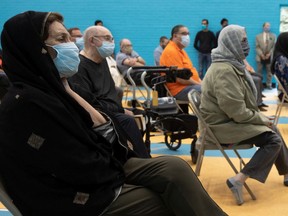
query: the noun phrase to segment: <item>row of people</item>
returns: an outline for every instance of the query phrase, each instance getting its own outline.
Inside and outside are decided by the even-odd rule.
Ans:
[[[15,203],[25,215],[51,215],[51,205],[60,206],[59,215],[84,215],[99,214],[106,209],[106,213],[117,215],[126,214],[131,211],[137,211],[136,215],[154,214],[165,215],[189,215],[193,212],[202,215],[226,215],[207,194],[187,164],[181,160],[173,157],[162,157],[154,159],[139,159],[131,156],[133,152],[121,154],[121,144],[128,143],[119,138],[115,140],[115,135],[107,133],[109,128],[106,123],[110,118],[103,113],[100,113],[69,87],[66,78],[78,70],[79,59],[77,49],[70,41],[68,33],[62,24],[62,18],[59,14],[34,12],[29,11],[16,16],[5,23],[1,38],[4,55],[4,69],[13,85],[1,105],[0,125],[2,141],[0,146],[1,150],[1,171],[9,191]],[[287,149],[277,130],[266,117],[257,111],[253,84],[245,70],[244,60],[247,53],[247,37],[243,27],[230,26],[219,35],[220,46],[212,52],[212,64],[203,83],[201,112],[206,119],[212,119],[211,115],[226,113],[234,127],[229,126],[224,130],[219,130],[220,126],[224,128],[228,121],[224,119],[225,124],[218,123],[216,134],[222,143],[242,141],[256,143],[260,147],[256,154],[240,173],[226,181],[240,204],[243,204],[242,189],[243,182],[249,177],[264,182],[274,162],[281,174],[285,174],[284,182],[287,186]],[[85,46],[90,54],[97,59],[104,58],[101,48],[105,41],[112,43],[112,35],[107,29],[94,27],[87,31]],[[171,31],[176,43],[185,44],[186,28],[182,26]],[[282,47],[286,37],[281,35],[275,62],[287,57],[287,51]],[[178,193],[170,183],[172,175],[177,188],[181,187],[186,193]],[[25,44],[19,39],[19,35],[27,39]],[[157,177],[158,171],[162,173],[161,183]],[[274,150],[268,152],[264,150],[266,146]],[[64,67],[68,60],[71,67]],[[223,51],[229,50],[229,58]],[[106,31],[106,36],[97,35]],[[209,110],[218,106],[218,111]],[[243,133],[243,127],[247,128],[247,133]],[[25,31],[18,25],[25,25]],[[232,133],[226,133],[229,128]],[[33,188],[28,186],[33,182]],[[126,152],[130,149],[127,144]],[[116,206],[122,205],[121,210]],[[275,70],[279,63],[275,63]],[[226,70],[219,69],[226,66]],[[251,93],[245,95],[243,91]],[[236,125],[241,132],[237,132]],[[231,104],[237,108],[231,108]],[[159,193],[164,194],[160,198]]]
[[[57,13],[38,12],[28,11],[17,15],[5,22],[1,37],[3,52],[4,69],[13,85],[5,96],[1,103],[0,112],[0,171],[8,192],[23,215],[35,216],[56,215],[159,215],[167,216],[171,215],[207,215],[216,216],[227,215],[209,196],[188,164],[183,160],[177,157],[165,156],[154,158],[139,158],[130,147],[127,136],[110,115],[103,110],[99,111],[71,88],[66,79],[76,73],[80,62],[79,72],[84,73],[89,72],[94,65],[104,68],[108,66],[103,62],[106,44],[110,47],[115,46],[110,31],[103,27],[95,26],[88,28],[84,35],[84,49],[79,57],[78,49],[74,43],[70,41],[70,36],[63,24],[63,17]],[[57,205],[57,210],[52,207]]]
[[[198,70],[199,76],[202,80],[204,76],[211,63],[211,53],[212,49],[218,46],[218,39],[219,35],[222,29],[229,25],[228,20],[229,19],[223,18],[220,23],[222,27],[220,31],[216,32],[216,37],[213,32],[209,30],[208,25],[209,27],[209,22],[207,19],[203,19],[201,24],[202,26],[202,30],[197,32],[194,41],[194,47],[198,52]],[[271,66],[271,58],[276,40],[276,36],[270,30],[271,27],[269,22],[265,22],[262,27],[263,32],[256,36],[256,53],[257,71],[256,71],[259,75],[263,76],[263,65],[266,70],[266,87],[271,90],[272,86],[272,76],[270,68]],[[154,61],[156,65],[159,59],[159,46],[154,51]],[[160,46],[162,46],[162,52],[166,44],[161,43],[161,36],[160,41]]]
[[[247,178],[253,178],[264,183],[271,168],[273,163],[275,163],[280,175],[284,175],[284,186],[288,185],[287,147],[277,128],[271,124],[271,120],[259,112],[257,108],[258,101],[255,100],[258,96],[252,76],[246,69],[250,67],[246,60],[250,49],[245,30],[243,27],[232,25],[226,29],[221,31],[219,35],[219,42],[218,48],[212,51],[212,64],[211,69],[209,69],[201,91],[201,84],[202,82],[198,75],[197,71],[194,67],[187,54],[183,49],[189,45],[190,41],[188,28],[182,25],[176,25],[171,32],[171,39],[160,57],[160,65],[171,66],[175,66],[188,68],[194,73],[190,80],[183,80],[177,77],[177,83],[168,85],[173,95],[178,99],[187,99],[187,93],[193,88],[203,92],[201,97],[202,101],[201,111],[204,117],[211,121],[216,120],[215,134],[222,144],[239,143],[249,143],[254,144],[260,148],[243,170],[235,176],[228,179],[227,184],[236,198],[236,202],[240,205],[244,202],[242,194],[242,187]],[[230,120],[227,126],[227,119],[219,120],[222,115],[217,106],[229,117]],[[245,135],[238,132],[238,130],[247,130]],[[266,148],[276,149],[269,152],[265,151]],[[223,133],[223,131],[227,131],[229,127],[231,133]],[[238,76],[242,77],[243,82],[238,80]],[[242,91],[251,93],[246,96]],[[215,121],[207,123],[215,125]],[[239,97],[230,97],[230,95],[236,95]],[[233,104],[233,106],[227,106],[224,104]],[[243,91],[239,86],[244,85]],[[263,164],[262,159],[268,162]],[[195,80],[201,81],[195,84]],[[232,39],[236,33],[237,37]],[[202,132],[200,127],[200,137]],[[232,128],[229,126],[235,124]],[[268,161],[267,158],[273,158]],[[223,70],[223,74],[219,72]],[[239,101],[236,104],[235,100]],[[224,71],[222,67],[226,68]],[[179,95],[184,97],[177,97]],[[251,117],[251,113],[254,113]]]

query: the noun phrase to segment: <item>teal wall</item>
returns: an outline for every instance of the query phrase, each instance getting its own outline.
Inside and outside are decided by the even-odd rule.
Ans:
[[[143,56],[149,65],[153,65],[153,50],[158,44],[159,37],[163,35],[170,37],[170,32],[172,27],[177,24],[184,24],[189,28],[191,35],[191,42],[193,43],[196,32],[200,30],[202,17],[209,19],[209,27],[214,33],[220,29],[220,21],[224,16],[229,20],[229,24],[238,24],[246,27],[251,50],[248,60],[252,66],[256,69],[255,54],[255,35],[262,31],[262,24],[266,21],[271,22],[271,29],[277,36],[279,33],[280,5],[288,5],[287,0],[236,0],[209,0],[205,1],[201,0],[168,0],[164,1],[158,0],[148,0],[144,1],[134,0],[80,0],[0,0],[0,30],[7,19],[16,14],[27,10],[48,11],[53,11],[60,12],[65,17],[65,24],[67,28],[77,26],[83,31],[97,19],[103,20],[105,26],[109,28],[114,36],[116,41],[116,51],[119,51],[119,40],[125,37],[130,38],[136,51]],[[197,53],[191,44],[186,50],[197,69]]]

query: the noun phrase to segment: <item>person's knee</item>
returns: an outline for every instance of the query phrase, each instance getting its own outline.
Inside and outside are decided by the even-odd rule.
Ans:
[[[187,172],[192,172],[192,170],[189,164],[184,160],[179,157],[175,156],[165,156],[157,158],[162,162],[160,163],[164,163],[165,168],[163,168],[164,173],[165,171],[165,176],[170,179],[168,180],[174,182],[180,177],[181,178],[183,178]]]
[[[273,151],[280,151],[281,148],[283,144],[283,142],[280,135],[276,133],[270,133],[268,137],[267,138],[267,143],[269,143],[269,146],[273,148]]]

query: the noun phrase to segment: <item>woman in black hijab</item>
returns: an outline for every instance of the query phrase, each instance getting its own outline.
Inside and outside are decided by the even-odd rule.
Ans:
[[[77,72],[79,60],[77,47],[70,40],[69,34],[62,23],[63,19],[61,14],[29,11],[12,17],[5,23],[1,37],[3,52],[3,62],[4,69],[13,85],[3,99],[0,109],[0,171],[7,189],[15,204],[24,216],[57,216],[128,215],[157,215],[162,216],[182,215],[226,215],[209,196],[187,163],[178,157],[161,157],[150,159],[144,159],[133,157],[133,152],[127,147],[125,138],[114,128],[110,118],[99,113],[78,95],[70,89],[66,78]]]
[[[288,94],[288,48],[287,43],[288,45],[288,32],[282,32],[278,37],[275,45],[271,67],[271,70],[272,74],[275,74],[285,89]],[[279,98],[282,99],[283,93],[280,93]]]

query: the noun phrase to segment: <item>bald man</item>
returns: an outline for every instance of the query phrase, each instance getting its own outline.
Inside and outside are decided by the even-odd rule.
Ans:
[[[86,29],[84,36],[84,48],[80,53],[80,62],[78,72],[74,76],[69,79],[69,81],[73,89],[95,108],[110,115],[117,119],[117,120],[125,131],[132,142],[134,150],[139,156],[145,158],[150,156],[143,142],[142,136],[133,117],[133,112],[123,108],[121,103],[117,98],[117,93],[115,88],[115,84],[111,75],[106,59],[106,57],[111,56],[114,51],[115,46],[113,37],[111,33],[107,28],[100,26],[93,26]]]
[[[116,55],[116,59],[117,65],[120,71],[126,79],[127,71],[131,66],[143,66],[145,65],[145,61],[137,52],[133,50],[133,46],[130,40],[128,39],[122,39],[120,42],[120,52]],[[134,80],[136,83],[137,85],[137,80],[134,79],[133,75],[131,75]]]

